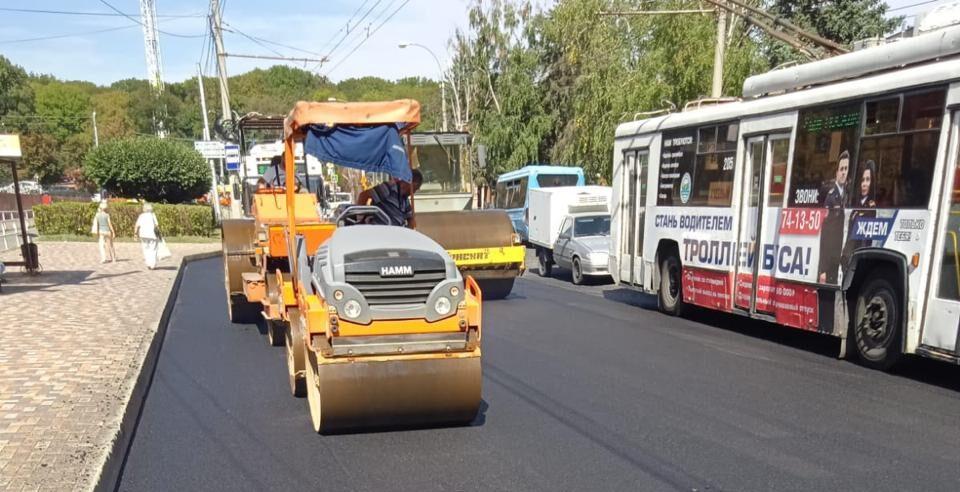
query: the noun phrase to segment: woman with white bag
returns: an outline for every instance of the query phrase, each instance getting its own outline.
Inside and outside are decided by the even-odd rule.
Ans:
[[[140,240],[145,263],[148,269],[152,270],[156,268],[158,260],[166,258],[170,256],[170,252],[162,238],[158,225],[157,219],[153,211],[152,204],[146,203],[143,206],[143,211],[139,216],[135,225],[134,233]]]

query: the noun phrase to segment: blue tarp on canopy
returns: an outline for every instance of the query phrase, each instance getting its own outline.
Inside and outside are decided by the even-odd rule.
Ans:
[[[404,181],[411,181],[412,175],[404,144],[399,134],[398,125],[391,124],[381,125],[337,125],[332,127],[324,125],[312,125],[307,129],[304,147],[306,153],[314,156],[322,162],[331,162],[337,165],[373,172],[382,172]]]

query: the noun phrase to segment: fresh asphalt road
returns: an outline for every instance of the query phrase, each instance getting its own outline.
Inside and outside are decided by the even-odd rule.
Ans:
[[[322,436],[312,433],[306,401],[288,395],[283,348],[270,348],[255,325],[232,325],[226,320],[221,260],[205,260],[188,265],[150,390],[122,476],[120,490],[691,490],[960,490],[960,367],[913,359],[893,375],[872,371],[835,358],[836,340],[724,315],[697,313],[693,319],[675,319],[656,313],[652,299],[606,284],[574,289],[566,273],[547,280],[528,272],[508,299],[484,304],[483,412],[471,426]]]

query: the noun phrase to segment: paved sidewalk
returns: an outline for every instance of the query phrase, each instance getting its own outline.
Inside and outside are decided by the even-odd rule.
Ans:
[[[164,261],[159,269],[150,272],[144,266],[138,243],[117,243],[118,263],[100,264],[96,243],[42,243],[38,244],[44,274],[30,277],[9,266],[0,296],[0,490],[88,490],[94,486],[120,424],[122,415],[184,255],[216,251],[220,244],[170,244],[174,257]],[[16,252],[0,253],[0,259],[16,260]]]

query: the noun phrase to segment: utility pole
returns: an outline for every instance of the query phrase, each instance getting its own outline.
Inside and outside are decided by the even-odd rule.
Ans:
[[[96,111],[93,111],[92,114],[93,137],[94,139],[94,147],[98,147],[99,145],[99,141],[97,124],[96,117]]]
[[[712,86],[711,97],[716,98],[722,97],[723,93],[723,72],[726,41],[726,20],[728,13],[722,9],[715,9],[718,16],[717,25],[717,31]]]
[[[231,119],[232,115],[230,107],[229,94],[226,67],[226,55],[223,44],[221,22],[221,16],[219,6],[219,0],[211,0],[211,29],[214,40],[217,57],[218,74],[220,83],[220,88],[222,119],[225,121]]]
[[[217,223],[221,223],[221,212],[219,206],[218,182],[216,168],[213,159],[207,159],[211,174],[211,191],[210,189],[211,202]],[[197,78],[199,89],[199,94],[203,123],[203,141],[210,141],[210,136],[203,81],[203,76],[200,64],[197,64],[198,72]]]

